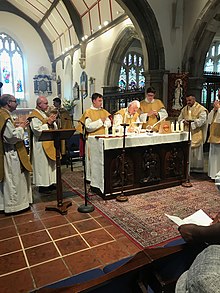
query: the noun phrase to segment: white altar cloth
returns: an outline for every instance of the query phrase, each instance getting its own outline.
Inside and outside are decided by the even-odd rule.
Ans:
[[[93,187],[99,188],[102,193],[104,193],[104,184],[105,180],[104,175],[104,151],[106,150],[122,148],[123,146],[123,137],[112,137],[110,134],[109,137],[97,136],[89,136],[88,141],[90,158],[91,174],[91,181],[90,185]],[[178,142],[187,141],[188,137],[188,132],[178,132],[180,133],[161,134],[155,133],[148,135],[146,133],[142,134],[135,134],[126,136],[125,141],[125,148],[162,144],[173,143]]]

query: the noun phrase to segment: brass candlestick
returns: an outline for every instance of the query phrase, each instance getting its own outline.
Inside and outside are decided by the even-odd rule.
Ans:
[[[188,142],[187,159],[187,166],[186,181],[182,183],[182,186],[185,187],[192,187],[192,183],[190,181],[190,164],[189,159],[190,161],[190,156],[191,140],[191,123],[195,121],[193,120],[188,120],[186,121],[190,124],[188,124]]]
[[[123,126],[123,144],[122,153],[121,158],[122,156],[121,165],[122,163],[121,170],[121,194],[116,197],[116,200],[120,202],[123,202],[128,201],[128,197],[125,195],[124,194],[124,189],[125,173],[125,138],[126,130],[126,126],[129,126],[129,124],[124,123],[120,125]]]

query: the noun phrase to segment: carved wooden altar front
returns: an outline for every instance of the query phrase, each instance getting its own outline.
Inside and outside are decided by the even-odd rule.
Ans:
[[[139,193],[168,187],[178,185],[186,180],[187,168],[187,151],[188,145],[186,139],[173,142],[156,144],[150,144],[150,142],[146,145],[126,147],[124,164],[124,191],[127,195]],[[95,178],[103,176],[103,187],[92,180],[91,185],[92,189],[105,199],[112,198],[120,194],[122,182],[122,177],[121,173],[122,167],[122,149],[116,142],[116,147],[114,148],[103,147],[103,157],[100,161],[100,165],[97,160],[91,160],[92,171]],[[103,171],[99,170],[99,167],[104,170]],[[149,140],[153,139],[149,137]],[[98,141],[94,142],[98,144]],[[93,150],[91,154],[92,157]]]

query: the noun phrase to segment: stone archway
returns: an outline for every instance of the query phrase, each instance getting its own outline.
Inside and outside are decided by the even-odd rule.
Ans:
[[[182,70],[190,74],[189,86],[189,90],[197,96],[199,97],[204,79],[203,78],[204,65],[207,52],[209,49],[213,39],[216,33],[220,28],[220,4],[219,0],[209,0],[206,5],[199,15],[195,24],[192,32],[188,40],[185,50],[182,62]]]
[[[109,87],[113,87],[118,85],[118,81],[120,72],[121,63],[127,51],[134,39],[137,39],[137,34],[132,26],[129,26],[121,33],[112,48],[107,61],[106,70],[106,74],[104,77],[104,85],[108,86]]]
[[[135,38],[140,41],[144,58],[144,73],[147,83],[152,85],[156,88],[158,95],[162,97],[163,85],[163,77],[165,70],[165,61],[164,48],[161,35],[157,21],[153,11],[150,6],[146,1],[138,0],[134,1],[120,0],[116,0],[121,7],[122,7],[133,23],[134,27],[126,28],[124,32],[120,36],[110,54],[106,68],[106,75],[104,79],[104,85],[107,87],[117,86],[120,66],[126,51]]]

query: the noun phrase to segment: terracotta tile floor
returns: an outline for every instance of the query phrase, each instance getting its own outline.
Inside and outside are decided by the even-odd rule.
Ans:
[[[0,292],[27,292],[78,273],[97,267],[103,267],[107,264],[112,263],[120,259],[133,255],[140,250],[121,230],[96,210],[87,214],[78,212],[77,207],[85,202],[79,197],[71,193],[67,195],[72,202],[72,206],[68,208],[68,215],[61,215],[54,211],[44,211],[51,197],[35,195],[35,202],[29,211],[17,215],[7,216],[4,214],[0,214]],[[50,201],[49,205],[56,204],[56,194],[52,194],[53,202]]]

